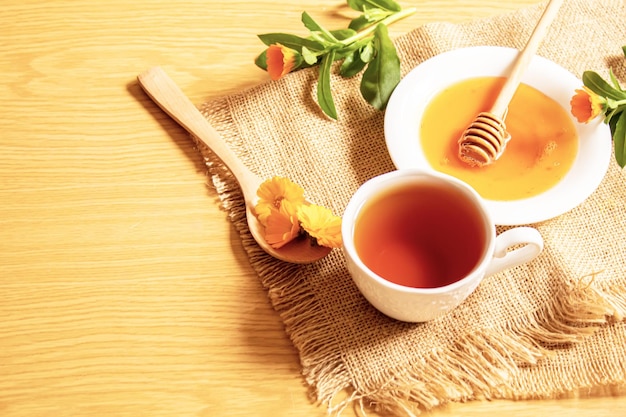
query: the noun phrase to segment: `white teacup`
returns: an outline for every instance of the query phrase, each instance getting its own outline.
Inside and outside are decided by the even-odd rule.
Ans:
[[[543,239],[536,229],[528,227],[516,227],[496,236],[495,226],[482,198],[467,184],[451,176],[434,172],[409,169],[390,172],[371,179],[362,185],[352,197],[345,210],[342,222],[343,249],[346,257],[348,269],[356,285],[367,300],[381,312],[394,319],[410,322],[422,322],[434,319],[456,307],[470,295],[484,278],[503,270],[533,260],[543,250]]]

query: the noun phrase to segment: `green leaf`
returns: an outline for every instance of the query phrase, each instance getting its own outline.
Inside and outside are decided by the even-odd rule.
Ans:
[[[374,9],[366,9],[364,13],[364,17],[365,15],[370,21],[371,22],[377,22],[382,20],[394,13],[390,11],[377,8],[372,8]]]
[[[255,60],[255,65],[264,70],[267,70],[267,50],[266,50],[259,54]]]
[[[354,48],[342,48],[336,49],[332,48],[335,50],[335,54],[334,59],[336,61],[343,60],[347,58],[353,54],[355,50]]]
[[[402,8],[396,1],[390,0],[366,0],[367,2],[375,7],[393,12],[398,12],[402,10]]]
[[[331,33],[337,40],[344,40],[349,38],[352,37],[358,33],[356,31],[349,28],[346,29],[332,30]]]
[[[318,55],[314,53],[304,46],[302,48],[302,57],[306,63],[306,64],[311,65],[311,66],[316,64],[317,63]]]
[[[611,127],[611,132],[613,132],[614,127],[614,123],[617,119],[614,117],[619,114],[621,110],[618,106],[614,105],[613,106],[608,108],[610,109],[609,111],[605,113],[604,122],[610,125]],[[610,105],[610,101],[614,103],[614,100],[608,99],[607,103],[609,103],[609,107]]]
[[[332,48],[336,50],[335,61],[343,59],[348,57],[356,51],[360,51],[367,45],[372,42],[373,36],[369,37],[363,38],[339,48]]]
[[[365,6],[365,2],[362,0],[347,0],[347,3],[350,8],[354,10],[361,11],[363,11]]]
[[[600,75],[595,72],[591,71],[584,71],[582,78],[583,84],[597,94],[604,97],[610,98],[616,100],[621,100],[626,99],[626,92],[619,90],[617,90],[604,80]]]
[[[302,22],[305,26],[312,34],[317,33],[321,34],[323,39],[331,43],[336,43],[337,40],[332,33],[325,29],[314,20],[307,12],[302,12]]]
[[[349,27],[351,29],[358,31],[362,30],[379,22],[393,14],[394,13],[389,11],[376,8],[372,9],[365,9],[363,14],[355,18],[350,22]]]
[[[329,42],[327,37],[326,37],[320,32],[311,32],[310,35],[310,39],[316,41],[325,47],[329,46],[333,44],[333,42]]]
[[[331,91],[331,70],[335,55],[335,50],[331,49],[322,59],[320,64],[317,93],[318,104],[324,112],[326,114],[330,117],[336,120],[337,118],[337,113]]]
[[[616,90],[623,91],[625,90],[621,88],[621,86],[612,69],[609,69],[609,71],[610,79],[612,83]]]
[[[360,51],[360,58],[363,62],[368,63],[374,58],[376,51],[374,50],[374,46],[373,42],[368,42]]]
[[[372,42],[373,36],[364,37],[336,49],[337,52],[345,57],[357,50],[361,50],[363,47]]]
[[[346,78],[352,77],[362,71],[366,64],[360,57],[360,51],[353,51],[352,54],[348,55],[344,60],[340,68],[340,75]]]
[[[615,157],[616,161],[621,168],[624,168],[626,165],[626,110],[622,111],[620,116],[614,124],[612,124],[613,138],[615,153]]]
[[[296,35],[281,33],[270,33],[266,34],[257,35],[264,44],[269,46],[277,43],[300,52],[302,47],[305,46],[312,51],[320,51],[324,49],[324,45],[314,40],[300,37]]]
[[[353,30],[355,31],[359,31],[371,25],[372,23],[368,18],[367,16],[363,14],[351,20],[351,21],[348,27]]]
[[[400,62],[394,45],[389,37],[387,27],[383,24],[379,24],[376,28],[374,38],[374,46],[376,54],[373,59],[368,65],[363,75],[360,88],[363,97],[374,107],[380,110],[385,108],[391,94],[399,82],[401,77],[400,72]]]
[[[625,57],[626,57],[626,45],[624,45],[623,47],[622,45],[622,50]]]
[[[389,11],[396,12],[401,11],[401,6],[396,2],[392,0],[348,0],[347,2],[349,7],[355,10],[360,11],[364,11],[369,8],[377,8]]]

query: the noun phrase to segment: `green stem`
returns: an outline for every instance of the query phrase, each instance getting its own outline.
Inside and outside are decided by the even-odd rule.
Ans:
[[[409,8],[392,14],[378,22],[378,24],[382,23],[388,26],[393,23],[409,16],[416,12],[416,8]],[[349,45],[352,43],[372,34],[375,31],[377,24],[372,24],[372,25],[352,36],[339,42],[344,45]]]

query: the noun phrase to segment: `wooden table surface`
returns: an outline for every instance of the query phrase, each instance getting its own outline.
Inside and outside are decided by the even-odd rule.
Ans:
[[[216,193],[206,186],[205,169],[187,134],[159,111],[136,84],[136,75],[153,65],[163,66],[195,104],[267,81],[268,75],[252,64],[263,47],[255,34],[277,31],[305,34],[299,18],[304,9],[329,28],[345,27],[347,19],[339,13],[342,0],[232,0],[228,1],[70,0],[4,0],[0,9],[0,373],[0,413],[3,417],[32,416],[325,416],[325,409],[310,402],[300,371],[298,356],[250,266],[236,233],[219,206]],[[625,394],[602,390],[579,398],[523,402],[501,401],[455,404],[432,412],[432,416],[467,416],[490,415],[613,416],[626,409]],[[509,11],[533,4],[537,0],[436,0],[414,3],[418,14],[391,27],[393,37],[429,21],[462,21]],[[342,415],[356,414],[351,408]]]

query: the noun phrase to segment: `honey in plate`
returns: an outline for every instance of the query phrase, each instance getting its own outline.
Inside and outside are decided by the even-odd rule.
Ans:
[[[433,168],[458,178],[468,183],[483,197],[490,200],[508,201],[532,197],[550,189],[563,178],[571,167],[578,151],[578,138],[576,129],[568,113],[553,99],[527,84],[520,85],[509,106],[505,122],[511,137],[502,156],[492,164],[484,167],[473,167],[458,159],[458,140],[464,131],[480,112],[488,110],[493,103],[505,79],[501,77],[477,77],[457,82],[436,95],[426,108],[420,125],[420,140],[426,158]]]
[[[463,192],[451,186],[432,182],[416,182],[396,186],[364,204],[359,213],[355,225],[354,240],[357,254],[367,267],[379,276],[393,283],[409,287],[422,288],[431,288],[444,286],[460,280],[476,267],[484,253],[487,237],[487,229],[481,212]]]

